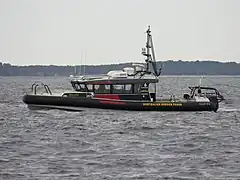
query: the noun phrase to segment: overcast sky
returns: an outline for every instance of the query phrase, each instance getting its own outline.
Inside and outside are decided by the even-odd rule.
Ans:
[[[158,60],[197,60],[240,61],[240,0],[0,0],[0,62],[8,62],[12,64],[22,65],[31,64],[46,64],[71,65],[84,63],[89,64],[103,64],[125,62],[143,62],[144,58],[141,54],[141,48],[145,46],[146,36],[145,31],[150,24],[152,32],[155,48],[156,56]]]

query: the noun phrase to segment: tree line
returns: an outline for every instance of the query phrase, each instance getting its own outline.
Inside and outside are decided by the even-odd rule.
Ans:
[[[112,64],[104,65],[99,65],[63,66],[52,65],[46,66],[40,65],[18,66],[12,65],[8,63],[0,63],[0,76],[68,76],[72,74],[74,75],[87,74],[104,74],[111,70],[120,70],[126,67],[131,67],[131,63]],[[175,61],[170,60],[168,61],[158,61],[157,64],[159,66],[163,63],[162,75],[240,75],[240,63],[233,62],[229,62],[207,61],[181,61],[183,60]]]

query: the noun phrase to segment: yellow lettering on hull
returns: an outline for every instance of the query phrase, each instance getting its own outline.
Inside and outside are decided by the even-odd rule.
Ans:
[[[174,107],[178,106],[182,106],[182,103],[143,103],[143,106],[149,106],[153,107],[164,106],[170,107],[174,106]]]

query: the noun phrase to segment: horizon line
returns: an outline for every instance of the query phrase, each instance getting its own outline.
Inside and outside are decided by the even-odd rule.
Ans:
[[[146,62],[142,61],[144,62],[133,62],[128,61],[124,62],[106,63],[100,64],[12,64],[8,62],[1,62],[0,60],[0,63],[5,64],[10,64],[12,66],[93,66],[110,65],[115,65],[126,64],[137,63],[142,64]],[[158,60],[156,61],[157,63],[173,61],[174,62],[205,62],[209,62],[226,63],[233,63],[240,64],[240,62],[232,60],[225,61],[221,60],[204,60],[206,59],[201,60],[197,59],[198,60],[181,60],[183,59],[176,60],[170,59],[168,60]]]

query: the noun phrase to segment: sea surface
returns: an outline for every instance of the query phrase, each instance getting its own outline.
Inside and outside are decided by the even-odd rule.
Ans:
[[[69,112],[58,110],[29,110],[22,101],[22,97],[34,81],[40,80],[49,85],[53,92],[58,92],[72,89],[67,77],[0,77],[0,179],[6,180],[10,179],[39,180],[48,179],[52,180],[62,179],[66,180],[79,179],[110,179],[163,179],[167,180],[176,179],[196,179],[213,180],[240,179],[240,76],[207,76],[202,79],[202,85],[208,85],[218,88],[226,99],[221,105],[217,113],[211,112],[133,112],[113,110],[84,109],[80,112]],[[199,76],[162,76],[158,85],[159,96],[169,97],[173,94],[181,98],[183,94],[189,92],[188,85],[199,85]]]

